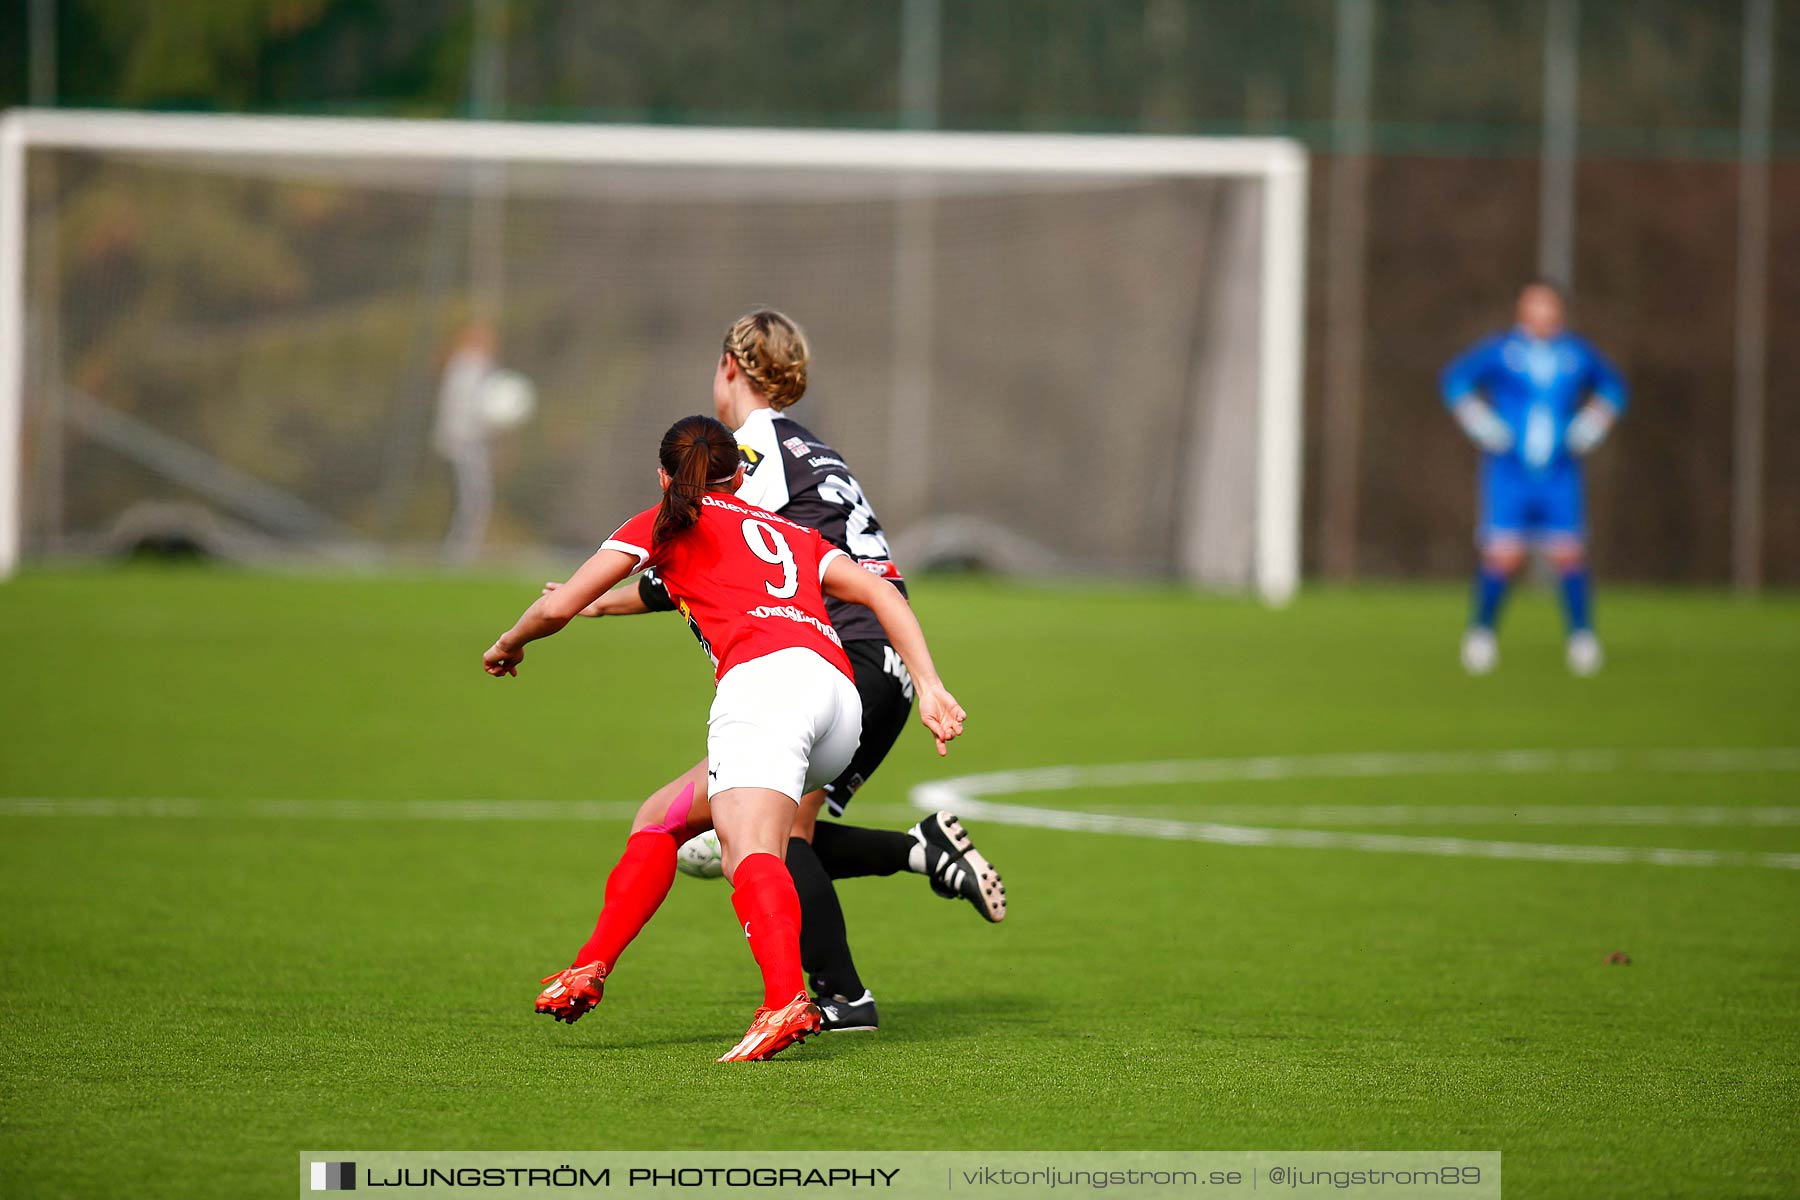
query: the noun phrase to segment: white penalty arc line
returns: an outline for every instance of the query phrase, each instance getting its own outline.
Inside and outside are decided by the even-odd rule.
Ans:
[[[1134,806],[1133,815],[1178,817],[1229,823],[1281,822],[1288,824],[1343,826],[1389,826],[1498,825],[1597,827],[1693,826],[1782,827],[1800,825],[1800,806],[1566,806],[1551,804],[1511,805],[1332,805],[1328,804],[1288,805],[1247,803],[1239,805],[1168,805]]]
[[[950,810],[966,818],[1027,827],[1239,846],[1283,847],[1533,861],[1692,866],[1749,866],[1800,871],[1800,854],[1537,843],[1269,827],[1219,822],[1166,819],[1002,803],[984,797],[1012,794],[1190,783],[1199,784],[1300,779],[1381,778],[1488,773],[1515,775],[1636,771],[1715,773],[1800,771],[1800,746],[1768,749],[1613,750],[1522,750],[1493,752],[1274,756],[1055,767],[969,775],[917,785],[909,795],[914,806],[925,811]],[[1771,816],[1748,824],[1791,824],[1792,809],[1743,809]],[[1429,806],[1408,806],[1429,821]],[[1662,823],[1724,823],[1721,818]],[[1709,819],[1730,810],[1703,809]]]

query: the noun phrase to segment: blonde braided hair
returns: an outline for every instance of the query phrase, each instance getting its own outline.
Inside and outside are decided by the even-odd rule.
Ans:
[[[810,350],[803,330],[790,317],[771,309],[759,309],[736,319],[724,337],[724,352],[730,356],[773,409],[783,410],[802,398],[806,389]]]

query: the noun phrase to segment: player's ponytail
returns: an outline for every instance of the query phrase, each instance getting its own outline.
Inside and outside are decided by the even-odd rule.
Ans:
[[[810,351],[804,332],[790,317],[771,309],[760,309],[744,315],[733,322],[724,339],[724,352],[734,359],[743,373],[772,408],[778,411],[790,406],[803,396],[807,388]]]
[[[659,463],[670,479],[654,522],[653,538],[658,544],[669,541],[691,527],[698,520],[701,498],[707,490],[729,484],[743,461],[736,440],[723,424],[711,417],[696,415],[679,420],[666,432],[659,449]]]

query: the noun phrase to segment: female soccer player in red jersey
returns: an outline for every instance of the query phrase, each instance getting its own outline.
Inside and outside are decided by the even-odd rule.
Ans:
[[[715,666],[717,691],[708,724],[709,795],[700,801],[691,787],[675,797],[654,824],[640,819],[607,883],[600,921],[578,964],[547,978],[537,1009],[571,1023],[597,1004],[618,956],[652,916],[672,884],[678,845],[709,826],[719,833],[734,906],[764,980],[764,1000],[745,1035],[720,1061],[764,1060],[821,1028],[821,1014],[807,994],[799,949],[800,905],[783,857],[800,798],[843,771],[857,748],[862,709],[850,663],[825,611],[825,595],[864,605],[874,613],[913,677],[921,718],[944,754],[946,743],[961,734],[966,715],[938,678],[920,627],[900,593],[809,529],[734,498],[744,470],[738,442],[722,423],[695,415],[673,425],[659,450],[662,502],[627,521],[563,586],[539,598],[484,655],[484,669],[493,676],[516,675],[527,643],[553,634],[626,576],[651,566],[696,631]]]

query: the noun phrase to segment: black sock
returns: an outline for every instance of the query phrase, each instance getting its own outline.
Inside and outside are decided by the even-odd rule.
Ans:
[[[813,846],[819,861],[832,879],[890,875],[909,868],[910,856],[918,843],[910,834],[899,831],[872,829],[822,821],[816,825]]]
[[[810,844],[803,839],[790,838],[786,860],[798,894],[802,915],[800,942],[802,962],[816,995],[827,997],[839,995],[850,1001],[859,1000],[865,989],[855,967],[848,943],[844,916],[831,879]]]

